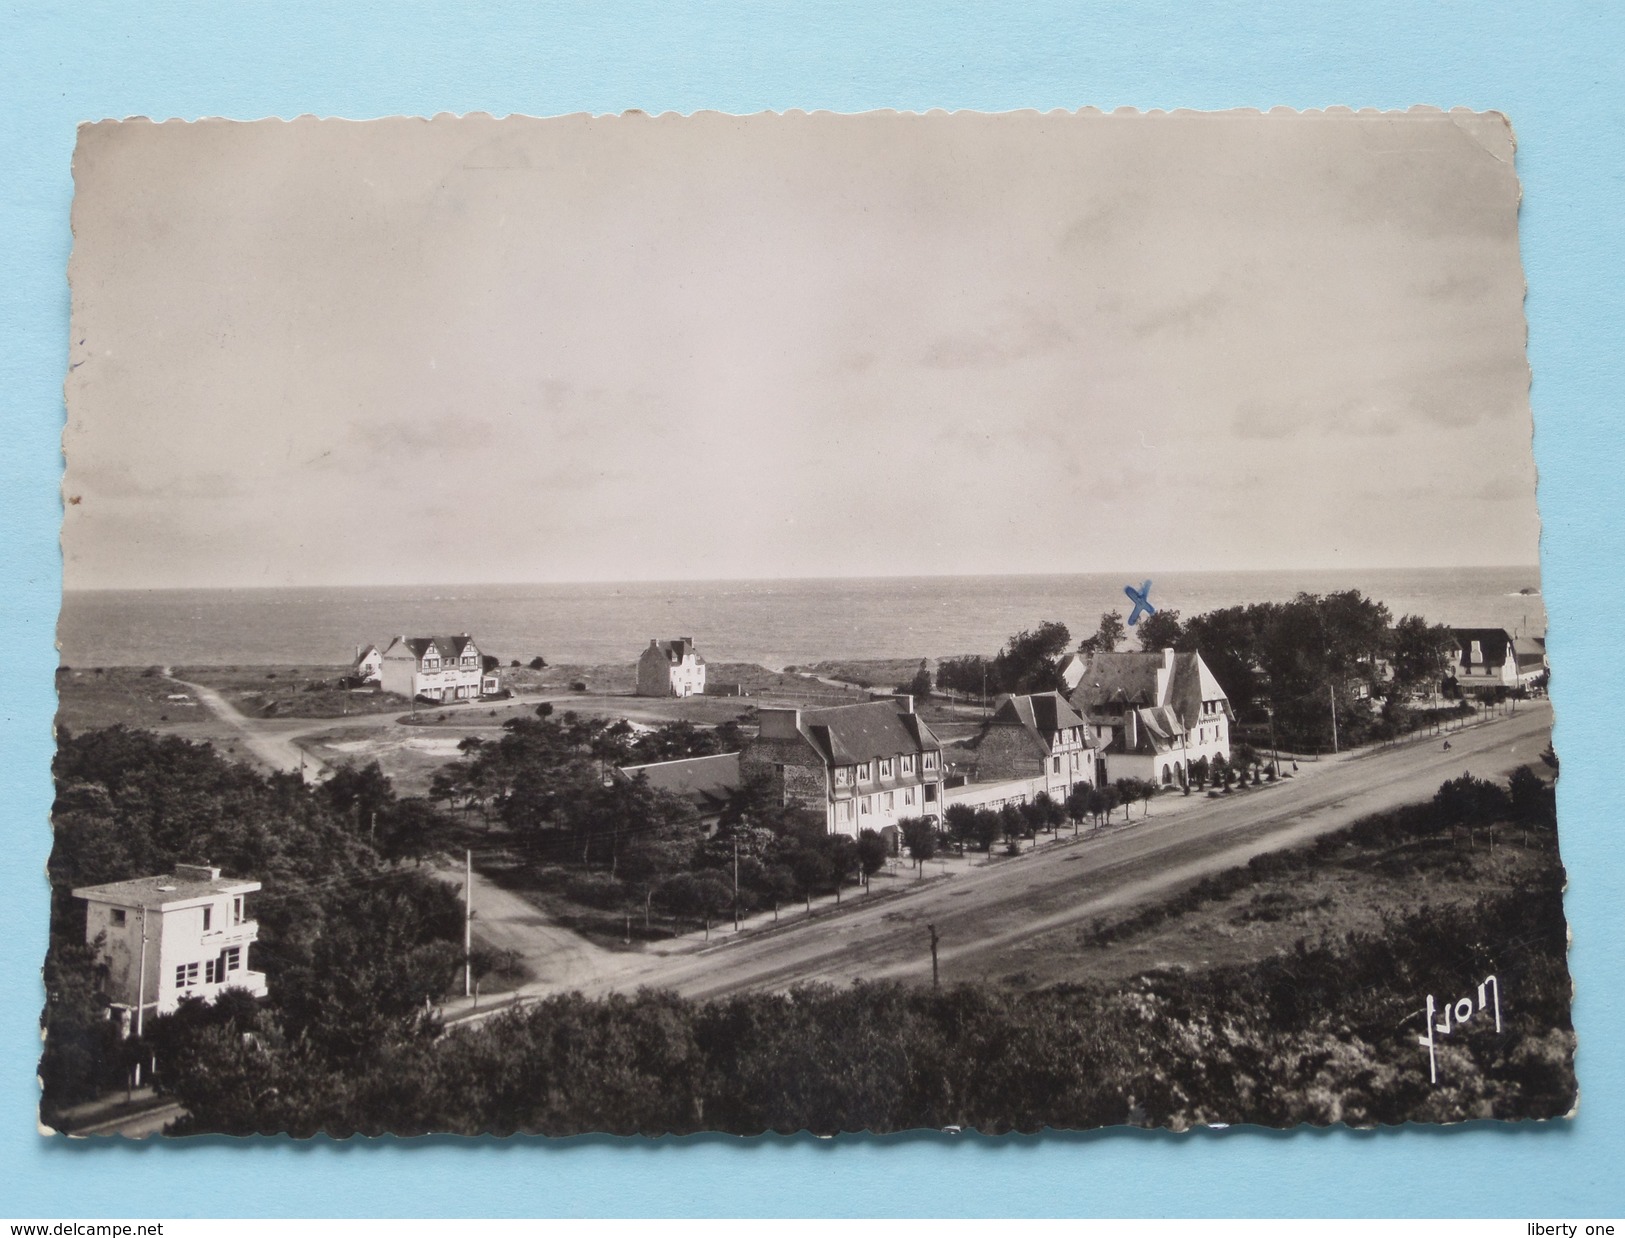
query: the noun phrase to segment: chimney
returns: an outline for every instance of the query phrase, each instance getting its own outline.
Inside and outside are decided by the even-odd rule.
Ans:
[[[759,710],[759,739],[792,739],[799,738],[801,717],[799,708],[772,708],[764,707]]]
[[[1125,751],[1132,753],[1138,748],[1138,710],[1129,707],[1124,714],[1124,745]]]
[[[898,712],[902,714],[914,714],[914,698],[912,694],[906,693],[896,693],[894,698]]]
[[[181,879],[195,881],[210,881],[219,879],[221,870],[217,867],[191,864],[175,864],[174,876]]]
[[[1166,647],[1161,650],[1162,662],[1156,673],[1156,699],[1151,704],[1159,706],[1167,701],[1171,683],[1171,679],[1175,656],[1175,650],[1170,647]]]
[[[651,638],[649,644],[650,649],[658,649],[658,640],[655,638]]]

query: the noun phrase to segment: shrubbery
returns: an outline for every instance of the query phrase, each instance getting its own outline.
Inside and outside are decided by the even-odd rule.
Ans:
[[[1150,973],[1127,987],[1081,986],[1020,994],[978,985],[931,991],[884,985],[813,987],[698,1004],[651,990],[597,1001],[562,995],[461,1032],[402,1034],[359,1070],[339,1071],[274,1031],[246,1046],[240,1036],[198,1035],[167,1077],[190,1113],[184,1131],[328,1133],[619,1133],[904,1130],[955,1125],[991,1133],[1129,1123],[1180,1128],[1206,1122],[1373,1124],[1492,1117],[1553,1117],[1568,1111],[1575,1096],[1562,904],[1556,886],[1487,898],[1444,917],[1423,909],[1374,933],[1195,975]],[[1492,973],[1515,999],[1503,1006],[1503,1034],[1481,1029],[1452,1038],[1441,1051],[1441,1082],[1434,1088],[1416,1038],[1424,994],[1454,993]]]

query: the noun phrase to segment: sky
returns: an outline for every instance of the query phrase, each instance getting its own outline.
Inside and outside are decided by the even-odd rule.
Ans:
[[[1027,114],[668,116],[265,122],[106,122],[82,128],[76,155],[63,541],[66,588],[160,588],[1535,564],[1538,539],[1512,133],[1502,117],[1451,113]]]

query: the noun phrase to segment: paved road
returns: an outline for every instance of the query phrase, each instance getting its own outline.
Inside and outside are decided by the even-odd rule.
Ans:
[[[939,954],[945,982],[997,970],[1002,952],[1038,934],[1153,898],[1201,877],[1340,828],[1372,812],[1430,798],[1442,781],[1468,770],[1481,777],[1500,777],[1520,764],[1535,763],[1550,738],[1551,712],[1545,701],[1523,706],[1517,714],[1451,734],[1449,752],[1438,738],[1329,759],[1276,786],[1218,799],[1173,799],[1136,824],[936,882],[909,898],[851,910],[769,936],[739,938],[700,954],[641,960],[580,988],[589,995],[653,984],[693,997],[710,997],[746,989],[780,989],[808,979],[844,984],[856,978],[923,979],[931,974],[925,924],[936,924],[943,942]]]

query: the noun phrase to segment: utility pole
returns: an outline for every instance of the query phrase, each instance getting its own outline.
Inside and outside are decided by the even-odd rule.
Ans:
[[[740,928],[739,903],[739,848],[738,839],[735,837],[733,844],[733,914],[735,931],[738,932]]]
[[[465,982],[465,997],[471,997],[473,992],[471,975],[472,875],[471,848],[465,851],[465,888],[464,974]]]
[[[1279,762],[1279,753],[1274,720],[1275,707],[1272,701],[1269,711],[1269,716],[1275,777],[1279,780],[1281,773]],[[1335,710],[1334,712],[1334,726],[1335,724]]]
[[[934,925],[928,925],[928,930],[930,934],[930,944],[933,973],[933,988],[936,989],[940,987],[938,956],[939,935]]]
[[[147,909],[144,902],[141,911],[141,935],[138,980],[138,1001],[135,1018],[135,1032],[138,1043],[142,1038],[144,1026],[145,988],[148,937],[147,932]],[[134,1085],[141,1086],[141,1060],[138,1056],[133,1068]]]
[[[1336,713],[1335,684],[1328,684],[1328,690],[1331,707],[1331,713],[1333,748],[1334,755],[1339,751]]]

